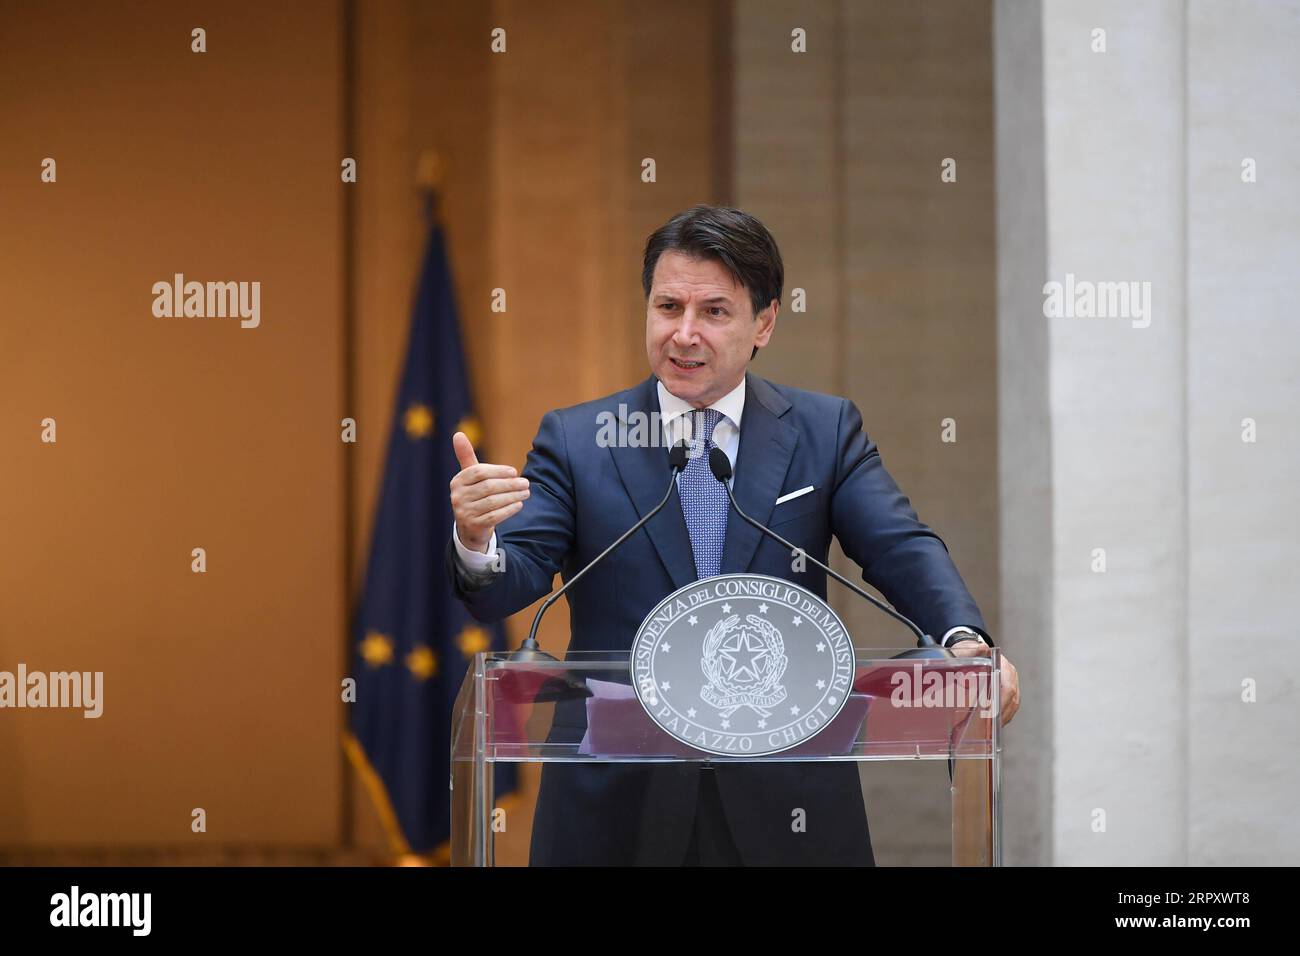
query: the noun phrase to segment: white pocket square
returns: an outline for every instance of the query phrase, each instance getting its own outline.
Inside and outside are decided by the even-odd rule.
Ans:
[[[802,496],[814,490],[814,486],[808,486],[782,496],[775,501],[775,506],[785,502]]]

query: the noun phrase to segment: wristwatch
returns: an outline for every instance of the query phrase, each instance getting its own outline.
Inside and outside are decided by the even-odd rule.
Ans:
[[[948,649],[960,641],[969,640],[976,640],[988,646],[992,646],[991,641],[978,631],[968,626],[960,626],[950,629],[945,635],[940,645]]]

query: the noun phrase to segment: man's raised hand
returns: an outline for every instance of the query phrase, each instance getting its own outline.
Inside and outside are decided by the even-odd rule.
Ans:
[[[519,476],[513,466],[479,463],[469,438],[462,432],[453,435],[453,448],[462,470],[450,482],[450,498],[459,541],[468,549],[486,553],[496,525],[519,511],[530,494],[528,480]]]

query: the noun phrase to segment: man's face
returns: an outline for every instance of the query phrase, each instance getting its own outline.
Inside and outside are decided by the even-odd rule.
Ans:
[[[755,317],[749,292],[735,281],[718,261],[692,258],[673,249],[662,254],[657,261],[647,304],[646,345],[651,369],[668,391],[698,408],[706,407],[730,392],[742,381],[754,347],[764,347],[769,342],[779,307],[775,300]]]

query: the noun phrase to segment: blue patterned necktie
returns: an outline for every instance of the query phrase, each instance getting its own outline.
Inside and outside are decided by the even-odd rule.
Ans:
[[[729,511],[729,502],[726,490],[709,469],[709,454],[715,446],[712,437],[714,429],[723,416],[717,409],[693,410],[693,437],[687,464],[679,479],[679,493],[699,579],[719,574]],[[699,448],[698,442],[703,444],[702,453],[696,453]]]

